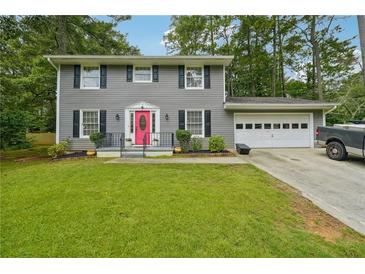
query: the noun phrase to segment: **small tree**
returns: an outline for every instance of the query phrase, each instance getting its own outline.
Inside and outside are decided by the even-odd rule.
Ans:
[[[176,137],[180,144],[183,153],[184,152],[188,152],[190,147],[191,135],[190,131],[184,130],[177,130],[176,133]]]

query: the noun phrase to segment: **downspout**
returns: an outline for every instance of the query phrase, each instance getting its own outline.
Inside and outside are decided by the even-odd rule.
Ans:
[[[58,65],[58,67],[52,62],[51,58],[48,57],[47,59],[50,64],[56,69],[57,73],[57,80],[56,99],[56,143],[58,144],[60,140],[59,139],[59,127],[60,123],[59,119],[60,103],[60,65]]]

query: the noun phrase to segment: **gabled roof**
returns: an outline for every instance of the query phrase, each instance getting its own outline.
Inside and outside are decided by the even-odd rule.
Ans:
[[[188,56],[184,55],[166,56],[147,56],[139,55],[141,56],[132,55],[134,56],[122,55],[45,55],[44,57],[54,64],[74,64],[78,63],[83,64],[135,64],[151,65],[153,64],[164,65],[192,64],[201,65],[221,65],[228,66],[231,62],[234,56],[222,56],[194,55]]]
[[[296,98],[276,97],[227,97],[224,106],[225,109],[239,110],[240,109],[273,109],[271,110],[278,109],[288,110],[293,109],[330,109],[336,106],[338,104],[317,100],[312,100]]]

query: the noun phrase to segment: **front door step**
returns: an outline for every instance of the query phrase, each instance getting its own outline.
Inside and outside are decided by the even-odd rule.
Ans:
[[[143,158],[143,150],[140,150],[136,151],[123,151],[122,154],[122,158]]]

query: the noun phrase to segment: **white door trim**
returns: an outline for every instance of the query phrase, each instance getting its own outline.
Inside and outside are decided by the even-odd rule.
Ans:
[[[124,130],[125,134],[125,138],[129,138],[132,139],[132,143],[135,144],[135,112],[138,111],[149,111],[150,113],[150,132],[152,132],[152,113],[156,114],[155,128],[155,132],[160,132],[160,109],[137,108],[128,108],[126,109],[125,110],[125,125]],[[133,121],[133,125],[131,125],[130,126],[130,113],[133,113],[134,117]],[[131,126],[133,127],[133,134],[130,133]]]
[[[234,131],[234,144],[236,144],[236,116],[239,115],[285,115],[293,115],[297,114],[308,115],[309,117],[309,129],[311,138],[310,139],[310,147],[313,148],[314,146],[314,131],[313,116],[313,112],[286,112],[282,113],[280,112],[264,112],[266,113],[260,112],[257,113],[253,112],[235,112],[234,115],[233,127]]]

